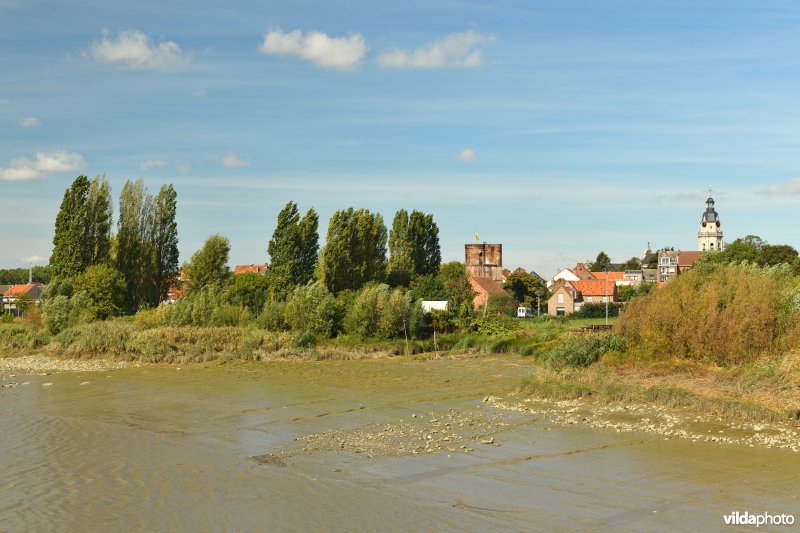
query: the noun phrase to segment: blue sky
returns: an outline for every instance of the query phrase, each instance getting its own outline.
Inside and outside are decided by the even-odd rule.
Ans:
[[[605,250],[616,261],[640,254],[646,244],[693,249],[708,187],[712,185],[727,241],[749,234],[799,247],[796,210],[800,205],[800,5],[794,2],[453,2],[172,1],[54,2],[0,0],[0,226],[0,267],[22,266],[26,256],[49,257],[55,216],[64,191],[78,174],[107,175],[116,197],[126,179],[142,177],[153,193],[165,182],[173,182],[178,193],[181,260],[187,260],[210,233],[221,233],[232,240],[231,264],[263,262],[278,210],[290,199],[320,212],[322,237],[334,210],[351,206],[379,211],[389,223],[399,207],[433,212],[439,225],[443,259],[463,259],[463,246],[479,233],[482,240],[504,243],[504,266],[533,269],[545,276]]]

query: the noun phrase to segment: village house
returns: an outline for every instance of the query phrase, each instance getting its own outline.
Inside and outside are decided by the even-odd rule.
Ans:
[[[20,309],[20,300],[26,300],[36,305],[40,304],[41,297],[47,286],[39,283],[29,283],[25,284],[10,285],[2,294],[2,311],[11,313],[15,316],[20,316],[22,309]]]
[[[686,251],[660,250],[658,260],[658,274],[657,282],[658,286],[663,286],[670,280],[684,272],[688,269],[700,258],[703,253],[702,251]]]
[[[551,290],[551,296],[548,302],[548,314],[559,316],[571,315],[579,310],[586,303],[618,302],[616,285],[609,280],[595,280],[579,280],[575,281],[561,280],[556,282]]]
[[[471,277],[469,281],[475,294],[473,301],[473,308],[476,312],[481,309],[486,305],[491,294],[500,293],[506,294],[501,283],[488,278],[479,278]]]
[[[236,265],[233,274],[235,275],[244,273],[249,272],[256,273],[262,275],[266,275],[268,271],[268,264],[251,264],[249,265]]]

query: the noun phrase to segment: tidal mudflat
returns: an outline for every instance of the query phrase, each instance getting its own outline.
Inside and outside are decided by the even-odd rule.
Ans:
[[[284,530],[522,530],[555,529],[656,530],[722,529],[724,514],[740,511],[800,514],[800,456],[790,448],[772,449],[733,442],[671,437],[636,424],[669,425],[671,418],[611,405],[606,415],[593,415],[586,406],[530,401],[513,394],[530,369],[529,359],[504,357],[423,360],[402,358],[349,361],[239,363],[109,369],[92,372],[29,373],[4,371],[0,393],[0,523],[5,529],[65,531],[166,529],[177,530],[259,529]],[[703,420],[685,419],[689,426],[670,426],[667,430],[730,436],[741,430]]]

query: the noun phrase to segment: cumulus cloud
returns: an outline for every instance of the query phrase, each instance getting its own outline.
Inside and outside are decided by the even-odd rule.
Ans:
[[[762,194],[779,196],[788,195],[800,195],[800,177],[795,177],[782,184],[767,187],[759,192]]]
[[[84,159],[81,155],[67,152],[63,150],[49,153],[37,152],[35,160],[25,157],[18,158],[11,161],[8,167],[0,169],[0,179],[10,181],[22,181],[38,179],[50,174],[61,172],[75,171],[81,169],[85,164]]]
[[[148,171],[165,165],[164,161],[157,159],[150,159],[143,161],[140,165],[140,169],[143,171]]]
[[[99,62],[121,65],[133,69],[149,69],[153,70],[178,68],[187,64],[191,59],[182,52],[179,45],[172,41],[164,41],[157,44],[153,43],[150,37],[141,32],[134,30],[121,31],[115,38],[110,38],[107,30],[104,29],[102,39],[94,41],[86,55]]]
[[[20,126],[27,128],[32,128],[37,127],[41,125],[41,120],[36,117],[24,117],[19,122]]]
[[[469,148],[464,148],[460,153],[458,157],[461,161],[469,163],[476,159],[475,151]]]
[[[359,67],[367,49],[364,37],[358,33],[351,33],[344,37],[330,37],[325,33],[314,31],[305,33],[300,30],[296,30],[286,33],[279,28],[267,30],[258,50],[265,55],[288,56],[296,56],[307,60],[320,67],[338,70],[354,70]]]
[[[231,152],[227,152],[222,158],[223,166],[227,168],[240,168],[248,166],[249,162],[246,160],[239,158],[235,153]]]
[[[475,67],[483,64],[482,53],[479,46],[493,42],[494,37],[470,31],[460,33],[452,33],[439,40],[431,42],[412,51],[408,51],[397,49],[380,54],[376,59],[377,63],[385,68],[405,69],[418,68],[430,68]]]

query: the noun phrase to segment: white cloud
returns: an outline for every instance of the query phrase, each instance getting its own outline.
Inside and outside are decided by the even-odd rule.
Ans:
[[[108,32],[104,28],[102,39],[93,42],[89,51],[88,55],[95,60],[105,63],[119,64],[132,69],[174,69],[185,65],[191,60],[181,50],[178,44],[172,41],[164,41],[156,44],[151,41],[150,37],[141,32],[134,30],[128,30],[120,32],[115,39],[109,37]]]
[[[800,177],[795,177],[780,185],[770,186],[759,192],[762,194],[779,196],[788,195],[800,195]]]
[[[177,165],[177,169],[181,174],[185,175],[190,173],[192,168],[190,164],[186,163],[182,163]]]
[[[452,33],[439,40],[427,44],[418,48],[412,52],[398,49],[389,51],[379,55],[376,60],[382,67],[399,69],[426,68],[476,67],[483,64],[481,51],[478,47],[493,41],[495,37],[480,34],[471,30],[463,33]]]
[[[257,50],[266,55],[289,56],[296,56],[310,61],[316,65],[326,68],[338,70],[353,70],[358,68],[367,50],[364,36],[358,33],[351,33],[344,37],[330,37],[324,33],[313,31],[304,34],[300,29],[285,33],[278,28],[266,32],[263,40]]]
[[[165,165],[164,161],[157,159],[150,159],[143,161],[140,165],[140,169],[143,171],[148,171]]]
[[[240,168],[245,167],[249,165],[249,161],[239,158],[234,152],[227,152],[224,156],[222,160],[224,167],[229,168]]]
[[[43,177],[48,174],[80,170],[85,164],[84,158],[81,155],[62,151],[47,153],[37,152],[35,161],[25,157],[12,160],[9,166],[0,170],[0,179],[10,181],[22,181],[36,179]]]
[[[458,157],[461,161],[469,163],[476,159],[475,151],[469,148],[464,148],[460,153]]]
[[[24,117],[19,122],[20,126],[27,128],[37,127],[41,125],[41,120],[36,117]]]

